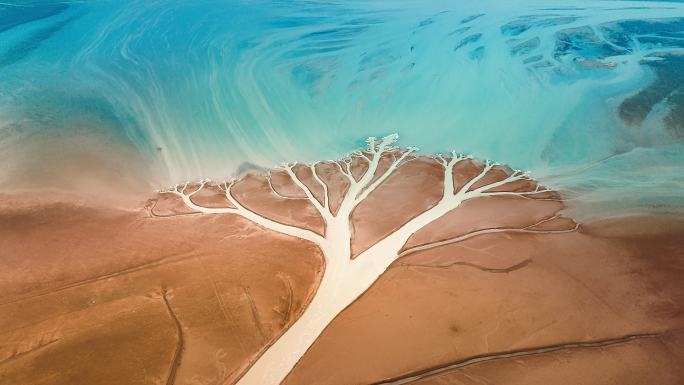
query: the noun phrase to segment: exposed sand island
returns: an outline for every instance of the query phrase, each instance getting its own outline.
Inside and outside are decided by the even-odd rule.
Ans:
[[[218,183],[207,181],[180,185],[127,208],[89,204],[73,196],[45,193],[4,195],[0,201],[0,384],[333,384],[680,384],[684,379],[684,218],[660,216],[620,217],[580,224],[563,215],[562,195],[508,167],[455,154],[430,157],[395,147],[396,136],[369,140],[369,147],[341,160],[306,165],[290,164],[266,174],[248,173],[237,180]]]

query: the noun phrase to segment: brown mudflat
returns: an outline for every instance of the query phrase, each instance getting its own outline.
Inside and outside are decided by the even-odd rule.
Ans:
[[[350,384],[389,383],[462,363],[466,365],[409,383],[436,384],[681,384],[684,380],[684,283],[681,279],[684,268],[684,220],[670,217],[626,217],[586,225],[578,232],[548,235],[512,234],[487,235],[445,247],[407,256],[397,261],[372,288],[333,322],[289,376],[286,384]],[[505,353],[523,353],[507,357]]]
[[[12,198],[12,207],[5,206],[0,217],[0,362],[0,384],[217,384],[234,379],[258,352],[297,316],[314,290],[316,278],[322,267],[318,251],[309,244],[258,228],[250,222],[231,217],[185,216],[150,218],[145,211],[133,212],[89,208],[62,202],[41,202]],[[174,370],[174,360],[181,364]]]
[[[414,234],[402,250],[407,254],[395,261],[373,286],[330,324],[286,379],[286,385],[400,383],[433,384],[680,384],[684,382],[684,217],[622,217],[582,224],[577,230],[569,218],[557,218],[564,206],[553,193],[535,199],[495,198],[469,202]],[[198,215],[165,194],[128,209],[104,207],[65,196],[27,194],[0,196],[0,384],[232,384],[266,346],[295,321],[315,292],[324,267],[319,250],[310,243],[269,231],[235,215]],[[362,251],[420,211],[435,204],[441,185],[432,162],[420,157],[401,167],[353,213],[354,251]],[[251,175],[235,184],[234,193],[245,207],[322,233],[322,224],[310,205],[282,174],[273,173],[270,183],[283,197],[274,199],[267,177]],[[419,246],[486,228],[524,228],[537,224],[534,229],[558,233],[489,233],[424,251]],[[323,163],[316,168],[331,188],[332,207],[340,203],[335,194],[347,187],[331,165]],[[209,188],[192,199],[206,206],[225,206],[219,190]],[[476,175],[478,165],[468,163],[456,172],[456,179]],[[308,169],[299,167],[296,171],[320,198]],[[403,192],[406,183],[422,188]]]

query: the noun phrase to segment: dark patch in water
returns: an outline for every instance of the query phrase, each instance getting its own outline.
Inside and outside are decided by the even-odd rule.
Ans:
[[[379,69],[375,71],[368,77],[368,82],[371,82],[383,77],[387,74],[387,71],[384,69]]]
[[[465,24],[475,20],[486,15],[483,13],[479,14],[477,14],[469,16],[465,18],[460,21],[460,24]]]
[[[461,27],[449,33],[447,36],[451,36],[458,35],[462,34],[466,32],[471,28],[469,27]]]
[[[380,19],[366,18],[356,18],[344,22],[343,25],[368,25],[381,24],[383,21]]]
[[[393,54],[387,49],[382,50],[370,53],[364,53],[359,63],[358,73],[366,70],[375,68],[392,63],[399,59],[399,57]]]
[[[586,10],[586,8],[577,7],[571,6],[567,6],[569,7],[564,7],[546,8],[542,8],[538,10],[547,11],[573,11]]]
[[[665,37],[669,37],[674,38],[684,39],[684,32],[657,32],[656,34],[659,36]]]
[[[269,25],[275,28],[280,28],[287,29],[306,26],[319,25],[324,23],[328,21],[328,18],[324,17],[302,16],[300,17],[285,17],[271,21]]]
[[[652,69],[656,76],[655,80],[648,86],[636,94],[624,100],[619,107],[619,117],[629,125],[640,125],[655,106],[660,102],[667,101],[671,109],[669,115],[664,119],[668,128],[674,135],[681,137],[683,133],[681,128],[683,119],[681,113],[684,108],[684,99],[681,95],[684,90],[684,56],[675,54],[663,54],[658,56],[662,60],[651,60],[641,63]]]
[[[310,48],[302,48],[291,51],[285,54],[284,57],[289,58],[298,58],[317,55],[336,52],[342,50],[348,46],[332,46],[334,47]]]
[[[418,24],[418,28],[421,28],[430,25],[434,23],[434,19],[432,18],[428,18],[424,20],[423,20]]]
[[[479,60],[483,59],[485,52],[485,48],[484,46],[480,46],[469,53],[469,58],[472,60],[480,61]]]
[[[340,39],[338,40],[316,40],[308,41],[302,44],[300,48],[325,48],[329,47],[345,45],[349,44],[353,40],[347,39]],[[296,42],[302,41],[298,39]]]
[[[608,11],[612,11],[631,10],[640,10],[653,9],[650,7],[620,7],[618,8],[607,8],[604,10]]]
[[[639,20],[624,20],[615,22],[605,23],[598,26],[598,30],[602,33],[606,40],[612,44],[625,49],[630,50],[634,38],[643,39],[647,42],[649,38],[657,38],[654,36],[660,36],[668,38],[678,38],[682,37],[682,31],[684,31],[684,18],[669,18],[667,19]],[[649,35],[647,36],[638,36],[640,35]]]
[[[598,25],[598,29],[601,33],[606,41],[611,44],[627,51],[631,51],[631,47],[632,39],[630,35],[625,33],[616,25],[611,23],[609,24]]]
[[[284,56],[289,58],[298,57],[302,57],[336,52],[348,47],[352,42],[354,38],[368,29],[368,26],[359,25],[361,26],[350,26],[335,28],[328,28],[316,31],[306,33],[294,41],[294,43],[301,43],[300,47],[289,52]]]
[[[591,69],[613,69],[618,65],[613,62],[605,62],[600,60],[588,59],[584,57],[579,56],[572,59],[580,68]]]
[[[636,38],[641,44],[648,45],[653,45],[659,47],[684,47],[684,40],[676,38],[660,37],[646,36]]]
[[[650,34],[654,32],[664,33],[662,32],[679,32],[684,31],[684,17],[680,17],[676,18],[657,19],[647,20],[627,20],[616,22],[622,31],[632,34]]]
[[[667,101],[670,108],[668,115],[664,119],[666,126],[673,136],[678,139],[684,139],[684,89],[680,89],[680,91],[669,96]]]
[[[311,61],[299,64],[292,68],[291,73],[293,80],[308,91],[312,96],[320,91],[322,83],[328,74],[330,68],[326,68],[326,63],[319,60],[309,60]]]
[[[543,55],[539,54],[540,55],[535,55],[527,58],[523,60],[524,65],[525,64],[528,64],[539,61],[543,59]]]
[[[480,40],[482,36],[482,34],[481,33],[477,33],[468,36],[463,39],[457,43],[458,44],[454,47],[454,51],[455,51],[467,45],[472,44]]]
[[[588,26],[566,29],[559,31],[555,34],[556,41],[554,51],[554,58],[558,59],[564,56],[572,54],[590,58],[600,59],[604,57],[624,54],[626,51],[607,43],[598,37],[594,32],[592,28]]]
[[[76,18],[75,16],[62,21],[56,22],[48,27],[41,29],[37,31],[27,38],[18,43],[3,53],[0,57],[0,68],[13,64],[25,58],[40,46],[42,42],[48,39]]]
[[[516,36],[521,34],[531,28],[532,26],[530,23],[521,21],[513,21],[504,25],[500,28],[501,34],[509,36]]]
[[[414,68],[415,66],[415,62],[412,62],[408,64],[399,72],[406,72]]]
[[[554,65],[555,64],[548,60],[542,60],[544,61],[539,61],[534,63],[530,65],[530,68],[535,69],[543,69],[553,67]]]
[[[69,8],[68,4],[45,4],[30,6],[18,6],[0,5],[0,33],[21,25],[60,14]]]
[[[652,70],[656,78],[653,82],[633,96],[627,98],[619,105],[618,112],[620,117],[627,125],[640,126],[656,105],[664,103],[669,107],[669,111],[664,120],[665,125],[675,138],[684,138],[684,80],[684,56],[674,52],[651,55],[650,60],[643,61],[642,65],[646,66]],[[643,46],[684,48],[684,17],[643,20],[623,20],[599,25],[598,28],[607,41],[627,52],[631,51],[633,44],[638,43]]]
[[[562,16],[548,17],[548,15],[529,15],[520,17],[500,27],[500,30],[503,35],[510,36],[517,36],[532,28],[539,27],[549,27],[569,24],[579,19],[579,17],[573,16]]]
[[[539,37],[534,37],[536,38],[529,39],[518,44],[511,48],[511,56],[525,55],[529,53],[540,45],[541,41]]]
[[[334,28],[317,31],[308,33],[300,37],[306,41],[308,39],[340,39],[351,38],[366,30],[369,27],[363,26],[353,27]]]

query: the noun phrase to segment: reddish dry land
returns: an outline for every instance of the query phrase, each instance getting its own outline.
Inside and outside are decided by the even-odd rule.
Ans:
[[[470,202],[414,234],[404,249],[410,252],[395,261],[374,285],[331,323],[286,379],[287,385],[403,383],[428,384],[682,384],[684,380],[684,218],[644,216],[614,218],[582,224],[577,231],[548,234],[506,232],[486,234],[421,252],[416,246],[484,228],[523,227],[557,215],[564,206],[548,193],[543,199],[495,198]],[[314,294],[324,266],[320,251],[312,244],[269,231],[235,215],[203,215],[190,212],[173,197],[163,195],[131,208],[108,208],[64,196],[27,194],[0,196],[0,385],[44,384],[230,384],[298,317]],[[440,187],[434,164],[419,158],[402,167],[353,212],[353,251],[360,252],[436,201]],[[304,199],[272,199],[267,178],[251,175],[236,184],[233,192],[246,207],[278,220],[321,231],[323,224]],[[328,164],[320,169],[331,188],[333,209],[345,184]],[[274,174],[270,183],[282,194],[294,197],[298,194],[281,174]],[[192,198],[207,206],[223,204],[220,195],[210,189]],[[572,228],[573,221],[561,218],[542,223],[544,229]],[[475,166],[467,163],[455,176],[473,174]],[[313,187],[304,169],[297,172]],[[408,183],[421,188],[402,189]]]

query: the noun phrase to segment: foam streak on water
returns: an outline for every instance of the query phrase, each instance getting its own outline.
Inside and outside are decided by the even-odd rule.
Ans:
[[[115,1],[71,2],[6,0],[0,4],[0,160],[7,161],[21,145],[34,136],[67,134],[74,131],[95,132],[135,146],[148,162],[158,165],[158,183],[228,175],[245,162],[266,166],[282,161],[334,158],[357,146],[366,136],[398,131],[405,145],[418,145],[425,153],[454,149],[529,169],[593,203],[629,196],[639,206],[683,207],[684,74],[684,19],[684,3],[668,2],[582,1],[561,6],[555,1],[212,1]],[[3,183],[13,174],[4,167]]]

